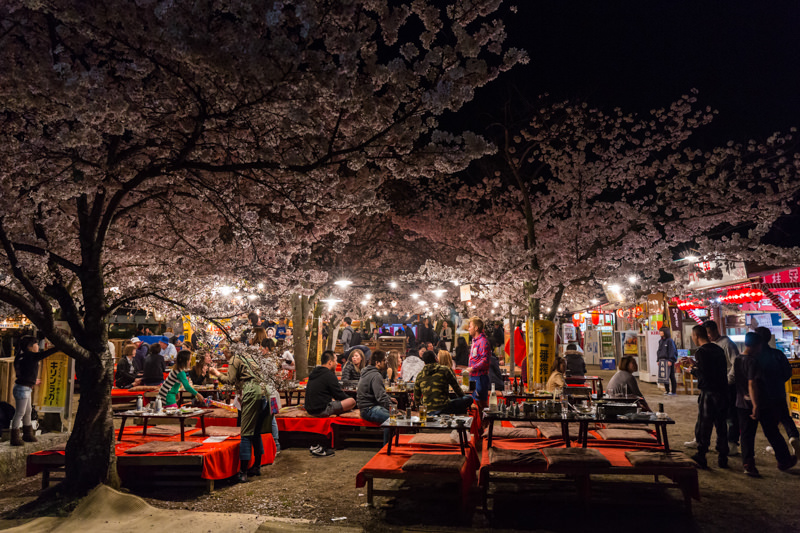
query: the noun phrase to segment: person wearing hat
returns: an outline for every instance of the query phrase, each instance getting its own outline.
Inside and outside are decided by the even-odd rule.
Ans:
[[[130,341],[136,348],[133,360],[133,366],[137,375],[142,373],[144,369],[144,363],[148,353],[149,345],[137,337],[132,337]]]
[[[167,336],[163,336],[159,339],[159,343],[161,347],[161,355],[165,361],[168,366],[174,364],[177,354],[177,350],[174,344],[172,344]]]

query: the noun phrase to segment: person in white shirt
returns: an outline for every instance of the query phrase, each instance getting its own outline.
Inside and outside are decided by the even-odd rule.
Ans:
[[[159,339],[159,343],[161,347],[161,355],[164,359],[168,366],[174,364],[177,355],[177,351],[175,346],[169,342],[169,337],[163,336]]]

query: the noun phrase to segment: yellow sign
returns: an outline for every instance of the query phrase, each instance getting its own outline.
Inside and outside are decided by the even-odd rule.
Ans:
[[[39,405],[43,411],[50,410],[56,410],[65,407],[69,390],[69,359],[67,355],[62,352],[57,352],[42,361],[42,382],[39,389],[40,398]]]
[[[528,385],[529,391],[533,391],[533,385],[540,383],[545,384],[551,373],[556,351],[555,332],[555,325],[552,321],[542,320],[533,321],[529,319],[527,323],[528,333],[528,372],[529,378]]]

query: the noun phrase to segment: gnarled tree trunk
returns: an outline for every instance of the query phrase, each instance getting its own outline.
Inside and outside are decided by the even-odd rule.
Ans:
[[[309,310],[309,300],[308,296],[300,295],[291,295],[291,308],[293,327],[293,344],[296,372],[296,379],[300,380],[308,376],[309,372],[308,357],[308,344],[309,332],[306,328]]]
[[[111,390],[113,383],[113,361],[110,353],[107,349],[92,358],[91,362],[76,361],[76,373],[81,389],[81,395],[71,435],[67,443],[65,462],[67,491],[74,494],[84,494],[99,484],[104,483],[116,488],[120,486],[116,468],[114,429],[111,406]]]

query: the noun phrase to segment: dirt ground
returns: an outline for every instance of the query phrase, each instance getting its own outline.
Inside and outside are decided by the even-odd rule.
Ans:
[[[263,468],[263,475],[243,485],[220,482],[212,494],[181,488],[136,492],[156,507],[198,511],[231,512],[313,520],[316,524],[351,526],[368,532],[473,528],[484,530],[573,531],[591,521],[591,531],[637,531],[646,528],[647,532],[706,531],[800,532],[800,465],[788,472],[778,472],[773,456],[766,452],[767,441],[759,431],[756,443],[758,465],[762,475],[760,479],[749,478],[742,473],[740,457],[733,457],[727,470],[717,468],[715,453],[708,454],[712,469],[699,472],[701,502],[694,501],[692,517],[686,516],[680,491],[657,486],[648,478],[620,478],[592,480],[593,498],[586,506],[580,504],[572,481],[551,477],[539,477],[522,491],[518,484],[493,484],[494,500],[487,515],[477,508],[462,514],[454,503],[458,490],[454,484],[411,486],[398,481],[378,480],[375,488],[401,488],[406,495],[401,498],[376,498],[377,508],[367,507],[365,488],[357,489],[354,484],[357,471],[377,452],[377,446],[348,446],[331,457],[321,458],[311,456],[306,446],[283,449],[272,466]],[[669,428],[670,443],[674,449],[684,450],[683,443],[692,439],[696,412],[696,395],[663,396],[656,386],[642,383],[642,389],[652,407],[663,402],[666,412],[678,422]],[[40,480],[38,476],[0,487],[0,513],[7,513],[37,497]],[[605,383],[613,373],[595,370],[589,370],[603,376]]]

